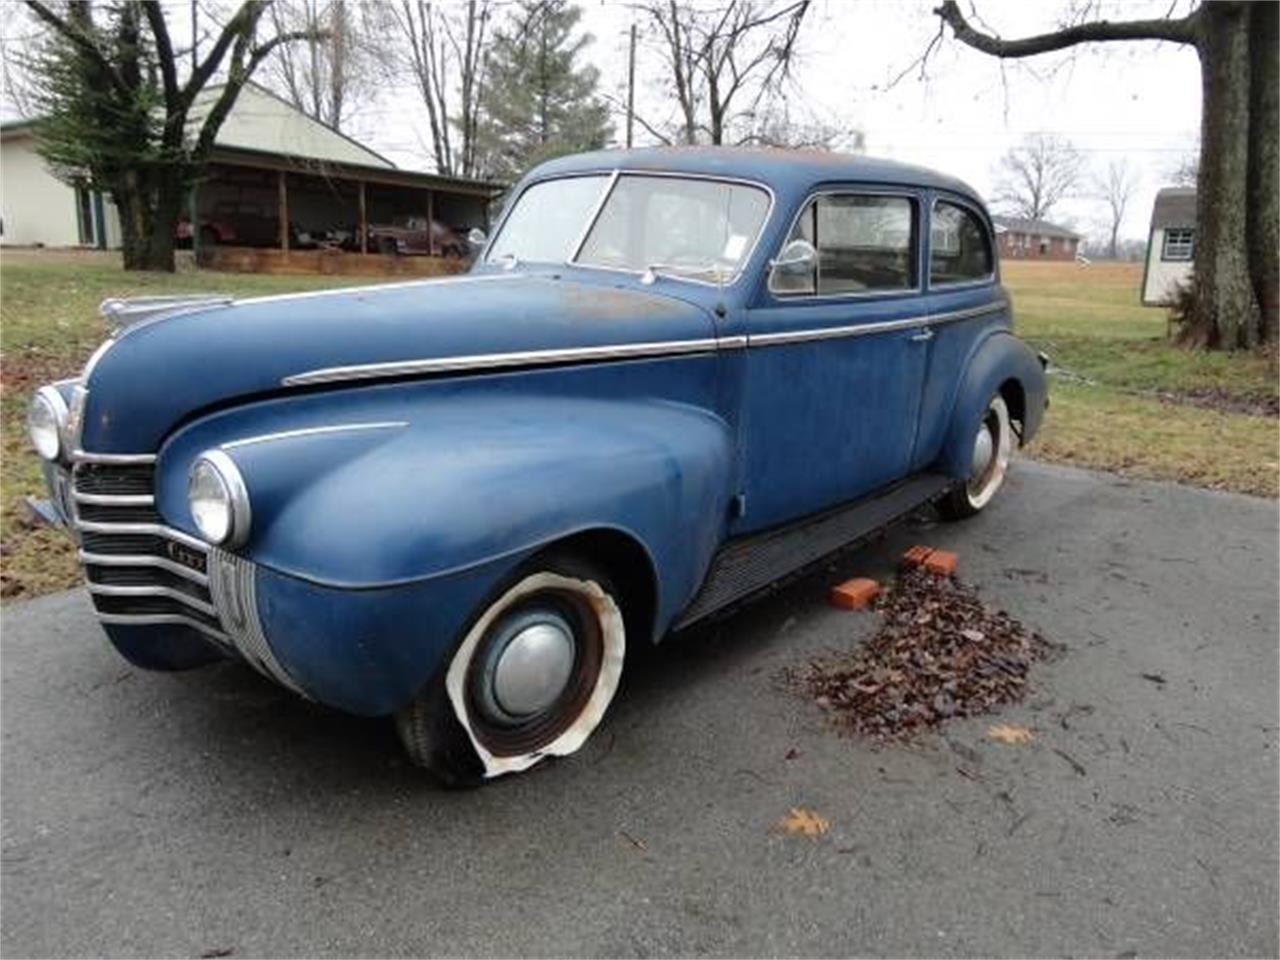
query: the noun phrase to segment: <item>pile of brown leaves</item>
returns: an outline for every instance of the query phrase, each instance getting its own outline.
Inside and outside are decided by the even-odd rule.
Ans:
[[[1021,699],[1026,694],[1028,667],[1051,650],[1049,643],[1004,612],[989,609],[957,579],[916,568],[903,571],[896,583],[875,603],[883,622],[873,639],[855,650],[815,660],[806,669],[790,674],[789,681],[829,713],[843,731],[882,738],[906,737],[952,718],[980,715]]]

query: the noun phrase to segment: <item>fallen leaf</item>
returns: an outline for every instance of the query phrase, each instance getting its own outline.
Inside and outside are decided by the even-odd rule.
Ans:
[[[802,834],[812,837],[816,837],[827,832],[830,826],[829,821],[812,811],[802,807],[793,807],[787,815],[778,822],[777,826],[784,831],[791,834]]]
[[[647,852],[647,844],[642,840],[633,836],[624,830],[618,830],[619,835],[626,840],[639,851],[643,852]]]
[[[990,727],[988,731],[988,737],[1003,743],[1015,745],[1028,743],[1035,739],[1034,733],[1026,727],[1008,724],[998,724]]]

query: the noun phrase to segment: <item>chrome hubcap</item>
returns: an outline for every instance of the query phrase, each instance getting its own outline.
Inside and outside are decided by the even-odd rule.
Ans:
[[[549,709],[565,689],[572,675],[575,656],[575,645],[572,628],[558,614],[546,612],[514,623],[505,644],[495,644],[499,651],[492,670],[490,686],[493,706],[497,708],[495,720],[521,720]]]
[[[974,443],[971,472],[970,476],[972,481],[978,481],[984,476],[991,464],[995,450],[995,445],[991,430],[985,422],[977,433]]]

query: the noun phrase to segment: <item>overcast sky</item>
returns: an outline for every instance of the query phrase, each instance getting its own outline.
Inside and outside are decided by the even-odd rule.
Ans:
[[[1145,238],[1153,197],[1181,158],[1194,150],[1199,126],[1200,81],[1196,53],[1188,48],[1148,41],[1101,45],[1005,64],[965,47],[948,37],[931,59],[924,80],[914,71],[890,88],[888,82],[919,56],[938,29],[930,0],[817,0],[801,34],[802,57],[793,93],[818,118],[843,130],[861,130],[868,154],[921,163],[959,176],[989,195],[997,159],[1028,132],[1049,132],[1069,138],[1099,170],[1112,158],[1126,157],[1141,183],[1126,215],[1122,236]],[[430,168],[421,104],[409,84],[393,84],[352,123],[350,132],[406,168]],[[627,34],[633,11],[619,0],[579,0],[584,10],[583,27],[596,37],[585,56],[600,69],[602,88],[620,94],[625,86]],[[1005,37],[1050,30],[1069,3],[973,0],[985,23]],[[641,48],[637,108],[646,117],[664,119],[672,114],[655,51]],[[1064,203],[1053,215],[1085,233],[1096,232],[1106,219],[1098,201],[1082,197]],[[1165,15],[1170,2],[1103,0],[1103,15],[1110,19]],[[182,20],[190,3],[180,0],[168,5],[171,19]],[[637,142],[646,142],[637,126]]]
[[[987,196],[998,158],[1028,132],[1048,132],[1068,137],[1097,169],[1122,156],[1136,170],[1139,186],[1126,215],[1121,236],[1145,238],[1155,190],[1168,183],[1170,169],[1195,149],[1199,126],[1200,78],[1195,51],[1166,43],[1137,42],[1078,48],[1073,54],[1056,54],[1006,64],[1002,77],[1000,62],[947,39],[931,59],[924,81],[915,70],[888,90],[889,82],[917,58],[937,31],[936,0],[817,0],[802,34],[803,59],[796,78],[796,93],[819,119],[840,128],[862,130],[868,154],[924,164],[962,177]],[[627,36],[633,10],[619,0],[583,0],[583,25],[596,39],[585,55],[600,69],[602,87],[620,95],[625,88]],[[417,109],[411,90],[393,91],[367,129],[368,139],[403,166],[422,166],[422,130],[385,120],[410,120]],[[984,21],[1006,38],[1052,29],[1066,4],[1020,0],[974,0]],[[672,112],[655,51],[642,49],[637,110],[648,117],[667,118]],[[1083,197],[1064,203],[1054,215],[1085,233],[1096,232],[1106,220],[1100,202]],[[1104,2],[1104,15],[1111,19],[1165,15],[1169,2]],[[642,129],[636,126],[637,142],[645,143]]]

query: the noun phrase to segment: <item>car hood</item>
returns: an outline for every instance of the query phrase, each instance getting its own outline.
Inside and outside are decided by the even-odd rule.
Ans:
[[[97,453],[154,452],[173,427],[198,412],[240,398],[263,396],[289,388],[286,379],[317,370],[356,365],[485,356],[495,354],[701,339],[714,336],[710,313],[684,300],[619,284],[616,277],[566,278],[556,274],[485,274],[369,287],[260,298],[209,307],[143,322],[122,331],[90,366],[82,432],[82,448]]]

